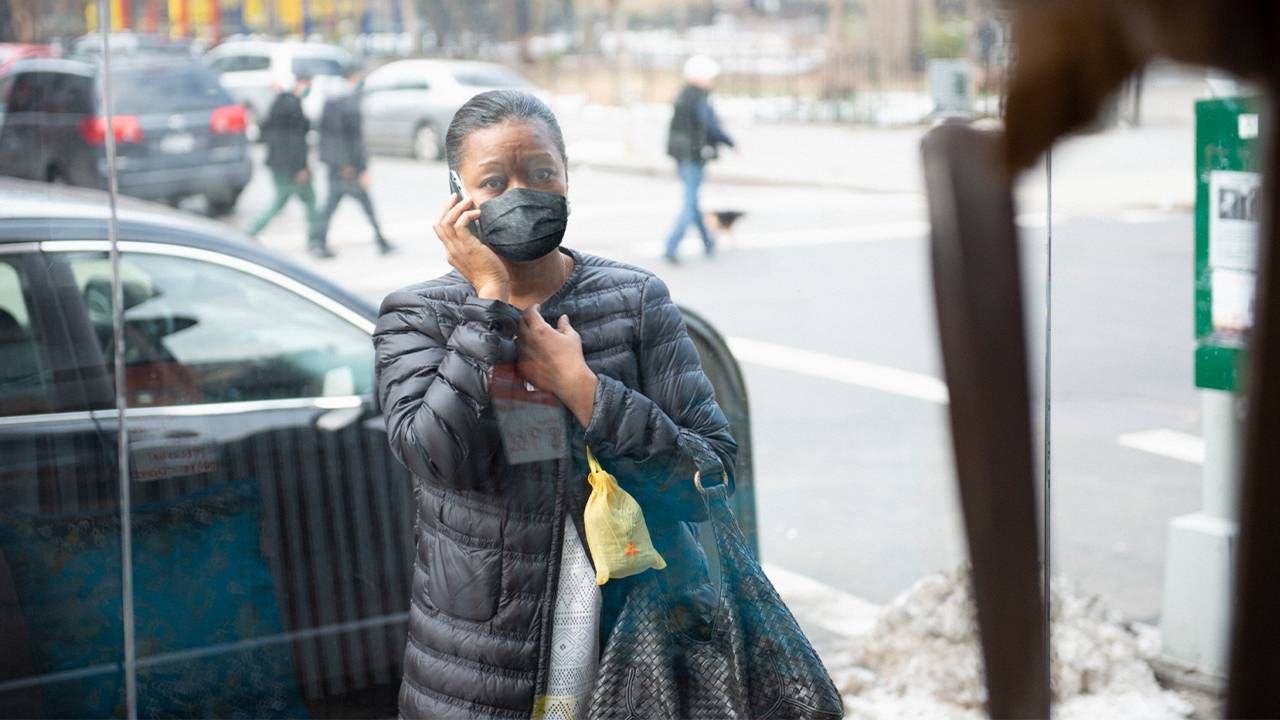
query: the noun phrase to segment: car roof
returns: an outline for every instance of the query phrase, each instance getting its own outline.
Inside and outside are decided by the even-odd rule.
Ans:
[[[96,75],[96,68],[94,64],[78,60],[59,58],[26,58],[16,62],[10,67],[9,73],[26,72],[53,72],[73,74],[89,77]]]
[[[394,66],[400,67],[411,66],[418,66],[436,69],[451,70],[465,70],[469,69],[480,70],[501,70],[513,75],[515,72],[503,65],[488,62],[467,60],[457,60],[437,58],[412,58],[392,61],[381,66],[377,69]]]
[[[367,301],[324,278],[264,248],[225,224],[159,205],[121,196],[117,201],[118,237],[124,241],[166,243],[213,251],[250,261],[296,279],[372,319],[376,317],[376,308]],[[37,241],[104,239],[110,218],[109,194],[102,191],[5,178],[0,178],[0,245]],[[37,230],[33,235],[23,229]]]
[[[17,61],[11,68],[10,72],[53,72],[73,74],[89,77],[96,76],[102,66],[100,61],[81,59],[51,58],[30,58]],[[196,57],[176,56],[139,55],[113,59],[111,65],[113,73],[141,68],[187,66],[204,67]]]

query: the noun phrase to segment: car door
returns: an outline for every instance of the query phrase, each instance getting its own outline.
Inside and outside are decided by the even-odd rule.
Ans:
[[[412,145],[418,125],[426,116],[425,97],[431,86],[426,72],[412,65],[407,64],[396,68],[389,68],[387,73],[376,79],[372,86],[373,92],[369,93],[367,84],[362,108],[367,125],[371,120],[374,125],[366,127],[366,137],[376,137],[379,146],[401,152],[412,152]],[[436,128],[441,134],[443,129]]]
[[[412,541],[410,478],[388,453],[383,422],[372,402],[374,375],[370,319],[286,276],[237,257],[183,246],[125,241],[120,265],[124,307],[123,344],[128,426],[140,715],[149,717],[251,715],[301,718],[357,706],[368,713],[394,713],[406,628]],[[66,264],[105,357],[113,356],[111,273],[104,243],[46,244],[46,251]],[[118,428],[115,412],[95,416],[107,434]]]
[[[8,242],[0,238],[0,629],[0,713],[7,717],[98,717],[111,715],[121,702],[123,644],[120,495],[116,437],[95,422],[92,410],[110,407],[112,399],[103,361],[78,298],[58,290],[66,282],[65,268],[50,264],[35,242]]]
[[[366,79],[362,89],[361,106],[365,141],[372,151],[403,152],[409,147],[409,139],[400,137],[395,128],[396,86],[399,75],[397,68],[389,66],[371,73]]]

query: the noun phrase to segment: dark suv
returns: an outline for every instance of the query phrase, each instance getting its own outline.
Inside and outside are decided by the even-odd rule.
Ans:
[[[46,59],[18,62],[0,81],[0,175],[105,189],[107,185],[105,142],[109,133],[114,136],[117,156],[117,176],[120,191],[133,196],[175,203],[186,196],[205,196],[212,214],[230,213],[252,173],[244,133],[246,118],[243,107],[234,102],[208,70],[198,61],[171,57],[128,58],[112,64],[113,115],[108,128],[100,64],[70,60]]]

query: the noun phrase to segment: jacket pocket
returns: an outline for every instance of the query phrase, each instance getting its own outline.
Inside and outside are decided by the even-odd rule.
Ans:
[[[444,613],[462,619],[478,622],[490,620],[496,614],[501,592],[502,559],[501,542],[480,539],[458,533],[437,522],[431,528],[433,538],[427,575],[427,593],[433,605]]]

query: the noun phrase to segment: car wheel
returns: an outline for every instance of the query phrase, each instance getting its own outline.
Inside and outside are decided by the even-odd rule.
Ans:
[[[418,127],[413,137],[413,150],[415,158],[422,160],[432,161],[441,159],[443,155],[443,150],[439,135],[432,126],[425,124]]]
[[[210,193],[205,195],[208,213],[212,217],[221,217],[231,214],[243,189],[244,188],[237,188],[230,192],[226,193]]]

